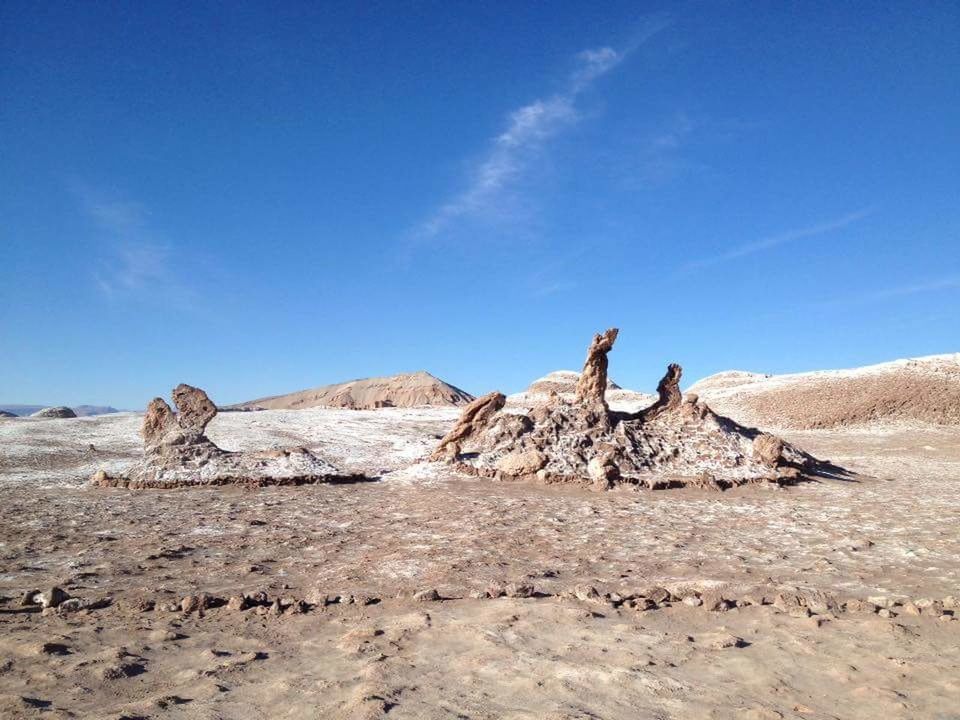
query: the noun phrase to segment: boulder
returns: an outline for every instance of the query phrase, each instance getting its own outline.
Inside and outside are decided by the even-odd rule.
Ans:
[[[753,440],[753,459],[771,468],[775,468],[780,465],[783,457],[784,445],[784,441],[778,437],[768,433],[761,433]]]
[[[535,473],[543,467],[546,463],[546,458],[538,450],[530,449],[531,450],[513,452],[505,456],[499,460],[497,466],[500,471],[512,476],[522,476]]]

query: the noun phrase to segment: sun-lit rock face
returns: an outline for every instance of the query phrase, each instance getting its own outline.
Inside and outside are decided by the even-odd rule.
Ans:
[[[722,488],[753,482],[789,483],[804,475],[839,471],[776,437],[740,425],[716,414],[694,394],[684,398],[679,388],[682,368],[672,363],[658,386],[658,397],[651,405],[634,413],[611,411],[606,404],[608,358],[619,331],[612,329],[593,337],[573,398],[555,393],[526,412],[504,411],[502,395],[494,392],[468,406],[457,426],[441,442],[432,459],[444,459],[469,472],[498,479],[526,478],[549,482],[575,482],[602,488],[629,485],[657,488],[689,485]]]
[[[93,476],[92,484],[103,487],[166,488],[227,484],[266,485],[300,484],[357,480],[362,478],[344,473],[303,447],[247,452],[230,452],[219,447],[205,435],[205,429],[217,413],[216,407],[203,390],[181,383],[172,394],[177,413],[161,398],[154,398],[148,406],[141,430],[145,445],[143,459],[122,476],[111,476],[101,469]]]

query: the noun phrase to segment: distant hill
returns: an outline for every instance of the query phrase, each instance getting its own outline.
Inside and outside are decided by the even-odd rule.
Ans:
[[[93,416],[116,413],[122,411],[110,406],[103,406],[82,405],[71,407],[79,417]]]
[[[576,386],[580,375],[577,371],[558,370],[534,381],[525,391],[507,396],[508,404],[520,407],[531,407],[547,401],[552,392],[567,400],[571,400],[575,397]],[[611,380],[608,380],[605,398],[611,409],[628,412],[635,412],[649,405],[655,400],[657,396],[622,388]]]
[[[425,372],[354,380],[281,395],[262,398],[226,406],[226,410],[267,409],[303,409],[317,407],[339,407],[357,409],[369,409],[385,407],[448,406],[465,405],[474,399],[472,395]]]
[[[874,423],[916,423],[960,426],[960,353],[900,360],[852,369],[821,371],[781,375],[768,375],[739,371],[722,372],[700,380],[689,388],[688,392],[696,393],[717,412],[749,425],[807,429],[862,425]]]
[[[47,408],[52,407],[51,405],[2,404],[0,404],[0,410],[21,417],[26,417]],[[80,405],[71,408],[75,413],[79,417],[100,415],[121,412],[117,409],[109,406]]]

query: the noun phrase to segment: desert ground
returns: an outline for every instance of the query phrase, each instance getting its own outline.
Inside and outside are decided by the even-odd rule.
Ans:
[[[748,486],[727,491],[618,489],[605,492],[531,482],[501,482],[460,474],[444,464],[423,461],[459,417],[459,408],[436,408],[320,409],[220,413],[206,429],[211,439],[230,451],[301,445],[370,481],[290,487],[135,490],[90,487],[95,470],[120,471],[142,455],[141,414],[127,413],[86,418],[0,420],[0,717],[127,718],[843,718],[960,718],[960,514],[960,428],[905,422],[806,430],[772,428],[794,444],[856,472],[856,479]],[[20,604],[23,596],[57,586],[76,599],[57,608]]]

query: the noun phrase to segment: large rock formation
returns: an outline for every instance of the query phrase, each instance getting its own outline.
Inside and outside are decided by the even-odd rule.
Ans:
[[[217,413],[216,407],[203,390],[182,383],[171,393],[177,413],[161,398],[154,398],[148,405],[141,431],[145,445],[143,459],[123,476],[111,476],[102,470],[93,475],[92,484],[103,487],[162,488],[232,484],[255,485],[295,485],[311,483],[363,480],[362,476],[344,473],[303,447],[250,452],[232,452],[221,449],[205,435],[205,428]]]
[[[56,406],[43,409],[32,414],[30,417],[52,419],[63,419],[76,418],[77,414],[70,408],[65,406]]]
[[[625,485],[659,488],[692,485],[720,489],[751,482],[787,483],[805,475],[843,473],[776,437],[741,425],[717,415],[694,395],[684,399],[679,388],[681,366],[672,363],[658,386],[658,399],[649,407],[633,413],[609,411],[606,404],[607,356],[617,337],[616,328],[594,337],[573,399],[556,396],[524,413],[503,411],[502,394],[492,393],[470,405],[454,429],[441,442],[431,459],[446,459],[467,472],[501,479],[526,478],[549,482],[576,482],[603,488]]]

